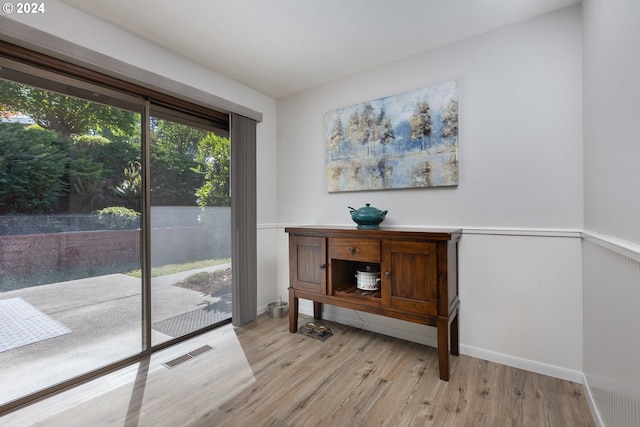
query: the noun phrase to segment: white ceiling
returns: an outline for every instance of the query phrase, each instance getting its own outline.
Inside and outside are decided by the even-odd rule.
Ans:
[[[539,15],[575,4],[581,0],[60,0],[67,4],[119,27],[275,98],[279,98],[344,77]]]

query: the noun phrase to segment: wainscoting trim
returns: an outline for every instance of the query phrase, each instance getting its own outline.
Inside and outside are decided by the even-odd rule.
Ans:
[[[632,243],[610,237],[611,236],[602,235],[592,231],[582,231],[582,237],[587,240],[595,244],[606,248],[635,261],[640,263],[640,246],[636,245]]]
[[[429,230],[460,228],[463,234],[488,235],[515,236],[561,237],[582,238],[583,231],[579,229],[561,229],[517,228],[460,226],[456,225],[431,227],[431,226],[418,225],[386,226],[382,226],[387,229],[393,229],[412,228]],[[275,228],[298,227],[309,225],[309,223],[285,224],[266,223],[257,225],[259,229]],[[339,224],[318,224],[318,226],[323,226],[330,227],[334,226],[339,227],[345,227],[353,226],[355,229],[355,224],[351,223],[343,223]]]

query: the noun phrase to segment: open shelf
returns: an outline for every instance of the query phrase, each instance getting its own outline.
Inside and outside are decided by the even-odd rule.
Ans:
[[[336,259],[331,259],[331,279],[333,295],[338,296],[342,296],[381,299],[381,290],[362,290],[357,288],[357,270],[364,271],[368,265],[372,267],[376,270],[380,271],[380,263],[369,263],[365,262]]]
[[[381,290],[377,290],[373,291],[359,289],[355,286],[346,287],[334,290],[334,294],[337,296],[348,296],[359,297],[374,298],[381,299]]]

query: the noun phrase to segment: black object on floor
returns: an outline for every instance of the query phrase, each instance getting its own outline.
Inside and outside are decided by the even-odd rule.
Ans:
[[[330,329],[325,325],[317,323],[312,322],[308,322],[299,328],[298,333],[317,339],[324,341],[328,338],[333,335]]]

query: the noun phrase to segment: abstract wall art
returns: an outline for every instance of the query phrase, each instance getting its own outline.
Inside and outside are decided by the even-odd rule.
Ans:
[[[451,186],[458,185],[459,168],[458,163],[458,86],[456,81],[449,81],[435,86],[371,101],[331,111],[325,114],[326,172],[327,191],[332,192]]]

